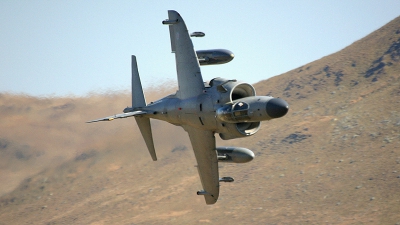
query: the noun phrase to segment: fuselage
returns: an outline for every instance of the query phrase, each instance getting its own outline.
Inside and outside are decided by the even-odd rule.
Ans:
[[[205,86],[203,93],[193,98],[183,99],[178,98],[177,94],[173,94],[151,103],[140,109],[151,113],[142,116],[165,121],[178,126],[186,125],[205,130],[210,130],[216,133],[230,133],[232,129],[239,130],[242,128],[246,137],[246,127],[253,127],[252,135],[258,130],[259,122],[284,116],[288,110],[288,105],[284,100],[267,96],[255,96],[254,88],[250,85],[245,83],[240,83],[234,80],[227,80],[216,77],[209,85]],[[256,130],[253,130],[254,126],[258,126]]]

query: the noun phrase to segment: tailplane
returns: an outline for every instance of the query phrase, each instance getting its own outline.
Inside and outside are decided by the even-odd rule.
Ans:
[[[146,105],[145,97],[144,95],[139,75],[136,58],[133,54],[132,56],[132,109],[136,109],[147,106]],[[146,144],[153,161],[157,161],[157,160],[152,133],[150,121],[150,119],[146,117],[135,117],[135,119]]]

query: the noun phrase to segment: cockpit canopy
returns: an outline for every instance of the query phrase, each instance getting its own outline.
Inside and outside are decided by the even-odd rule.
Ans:
[[[247,103],[243,102],[237,102],[237,103],[233,105],[232,110],[232,115],[234,118],[238,118],[245,119],[244,117],[248,117],[248,113],[249,105]]]
[[[244,102],[240,101],[233,104],[234,105],[230,104],[220,108],[217,111],[217,117],[221,120],[226,122],[235,123],[240,122],[244,122],[250,119],[248,114],[249,110],[249,104],[248,104]]]

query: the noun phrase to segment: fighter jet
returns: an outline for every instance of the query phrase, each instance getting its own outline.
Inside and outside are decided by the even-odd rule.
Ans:
[[[157,160],[150,123],[150,119],[162,120],[181,127],[188,133],[197,162],[197,166],[203,190],[198,191],[196,195],[203,195],[207,204],[213,204],[217,202],[219,194],[220,182],[233,182],[233,177],[219,177],[218,162],[243,163],[251,161],[254,157],[254,153],[248,149],[240,147],[216,147],[215,134],[218,133],[221,139],[226,140],[251,136],[255,134],[260,128],[261,121],[269,120],[282,117],[288,112],[289,107],[287,102],[282,99],[269,96],[256,96],[256,91],[252,85],[232,79],[215,78],[207,83],[203,81],[200,65],[209,65],[225,63],[231,61],[234,56],[232,52],[220,49],[206,50],[196,52],[184,21],[178,12],[170,10],[167,19],[161,23],[169,26],[170,39],[172,52],[175,53],[178,83],[179,88],[177,92],[161,99],[147,104],[144,95],[139,75],[136,58],[132,55],[132,107],[124,108],[123,113],[87,122],[110,121],[122,118],[135,117],[138,126],[153,160]]]

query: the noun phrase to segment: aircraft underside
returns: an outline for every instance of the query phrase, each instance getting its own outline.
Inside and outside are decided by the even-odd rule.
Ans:
[[[219,177],[218,163],[245,163],[250,161],[254,158],[254,154],[251,150],[240,147],[217,147],[215,143],[215,132],[224,140],[246,137],[256,134],[261,125],[261,121],[269,120],[282,117],[288,112],[289,106],[284,100],[270,96],[256,96],[256,92],[253,86],[247,83],[239,82],[233,79],[214,78],[208,83],[203,82],[200,65],[217,65],[229,62],[235,57],[231,51],[222,49],[203,50],[195,51],[190,37],[203,37],[205,34],[201,32],[195,32],[189,35],[184,21],[177,11],[169,10],[167,19],[162,23],[169,26],[171,49],[175,55],[179,90],[175,93],[153,102],[147,104],[144,97],[135,56],[132,56],[132,106],[124,109],[123,113],[94,120],[88,122],[110,121],[122,118],[135,117],[138,126],[151,156],[155,162],[157,158],[152,133],[150,119],[162,120],[178,126],[182,126],[189,136],[196,159],[199,176],[203,190],[198,191],[197,195],[203,195],[207,204],[213,204],[217,202],[219,194],[220,182],[234,182],[232,177]]]

